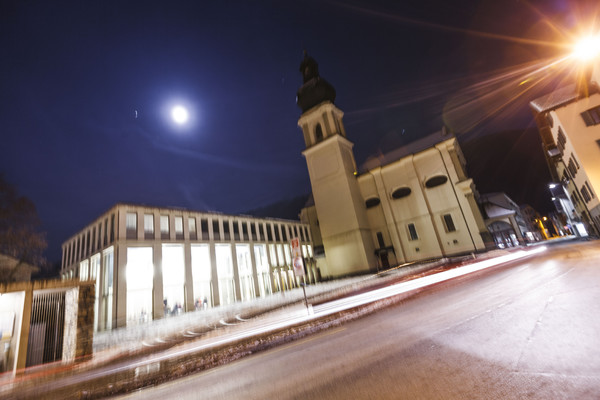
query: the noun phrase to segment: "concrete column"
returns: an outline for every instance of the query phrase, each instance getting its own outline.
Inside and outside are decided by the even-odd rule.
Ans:
[[[230,245],[231,251],[233,270],[234,277],[235,297],[236,301],[241,301],[241,290],[239,277],[239,273],[237,259],[237,251],[235,243],[231,243]]]
[[[162,243],[156,240],[153,245],[153,262],[154,266],[153,289],[153,319],[159,319],[164,318],[163,276],[162,271]]]
[[[123,245],[115,245],[114,249],[113,282],[113,305],[115,312],[113,314],[116,324],[113,324],[114,327],[124,327],[127,323],[127,289],[126,274],[127,252],[127,246]]]
[[[191,245],[188,240],[184,244],[184,254],[185,276],[185,311],[191,311],[195,309],[194,295],[193,290],[193,280],[191,260]],[[185,225],[184,227],[184,233],[185,231]]]
[[[219,284],[218,279],[218,274],[216,258],[215,244],[213,240],[209,244],[209,248],[211,264],[211,278],[213,290],[213,306],[219,306],[220,304]]]
[[[18,349],[16,356],[16,367],[14,371],[16,373],[17,371],[21,372],[26,366],[27,353],[28,347],[28,342],[30,327],[33,296],[33,287],[30,285],[25,291],[24,302],[21,322],[21,326],[19,338]]]

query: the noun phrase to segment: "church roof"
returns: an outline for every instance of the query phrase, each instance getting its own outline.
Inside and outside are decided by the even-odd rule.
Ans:
[[[449,139],[455,138],[454,134],[448,134],[444,129],[416,140],[389,152],[368,158],[362,165],[359,172],[362,173],[372,169],[390,164],[409,155],[418,153],[427,149],[433,147],[437,144]]]

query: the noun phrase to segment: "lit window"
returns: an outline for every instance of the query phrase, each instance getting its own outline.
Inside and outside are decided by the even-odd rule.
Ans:
[[[160,222],[161,236],[164,240],[165,239],[169,237],[170,228],[169,230],[169,217],[164,215],[160,215]]]
[[[135,213],[126,213],[126,234],[128,239],[132,239],[137,237],[137,214]]]
[[[151,214],[145,214],[144,217],[144,230],[146,238],[152,238],[152,237],[154,233],[154,216]]]
[[[196,229],[196,219],[193,217],[189,217],[188,220],[188,227],[190,238],[190,239],[194,240],[197,238]]]
[[[443,219],[445,226],[446,232],[452,232],[456,231],[456,230],[451,214],[445,214],[444,216],[443,214]]]
[[[598,106],[583,112],[581,115],[584,120],[586,124],[586,126],[590,126],[600,124],[600,106]]]
[[[411,223],[407,225],[409,233],[410,240],[418,240],[418,235],[414,223]]]
[[[183,233],[183,217],[179,216],[175,217],[175,231],[177,235],[182,235]]]

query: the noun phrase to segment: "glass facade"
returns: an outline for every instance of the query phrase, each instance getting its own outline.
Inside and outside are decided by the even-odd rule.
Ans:
[[[253,278],[252,265],[250,250],[250,246],[247,244],[237,244],[236,249],[239,279],[240,283],[241,299],[243,301],[249,300],[255,297],[254,282]]]
[[[235,302],[235,293],[234,276],[232,259],[231,246],[230,244],[215,244],[215,248],[219,291],[219,301],[220,305],[227,305]]]
[[[127,289],[127,325],[133,325],[146,322],[152,319],[153,303],[153,277],[154,279],[153,250],[151,247],[128,247],[127,251],[126,277]]]
[[[196,310],[205,309],[213,305],[212,287],[211,283],[212,275],[211,269],[210,250],[208,244],[193,244],[191,247],[191,256],[193,283],[194,303]]]
[[[254,247],[256,268],[257,272],[257,276],[259,285],[260,296],[263,297],[267,295],[272,293],[270,274],[270,269],[267,257],[266,248],[266,244],[255,244]]]
[[[185,278],[184,246],[181,244],[162,244],[162,267],[163,289],[163,305],[165,309],[165,316],[170,315],[177,315],[184,312],[185,302],[184,296]]]

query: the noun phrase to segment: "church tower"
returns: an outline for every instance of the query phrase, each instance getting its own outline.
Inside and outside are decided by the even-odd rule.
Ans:
[[[334,87],[319,76],[317,61],[305,54],[299,69],[303,76],[303,84],[297,92],[297,103],[303,112],[298,122],[303,132],[306,148],[302,153],[306,158],[318,220],[326,256],[329,273],[334,276],[339,276],[374,269],[378,266],[366,213],[366,207],[360,191],[356,176],[356,165],[352,149],[354,144],[347,139],[342,120],[343,112],[334,105],[336,93]]]

